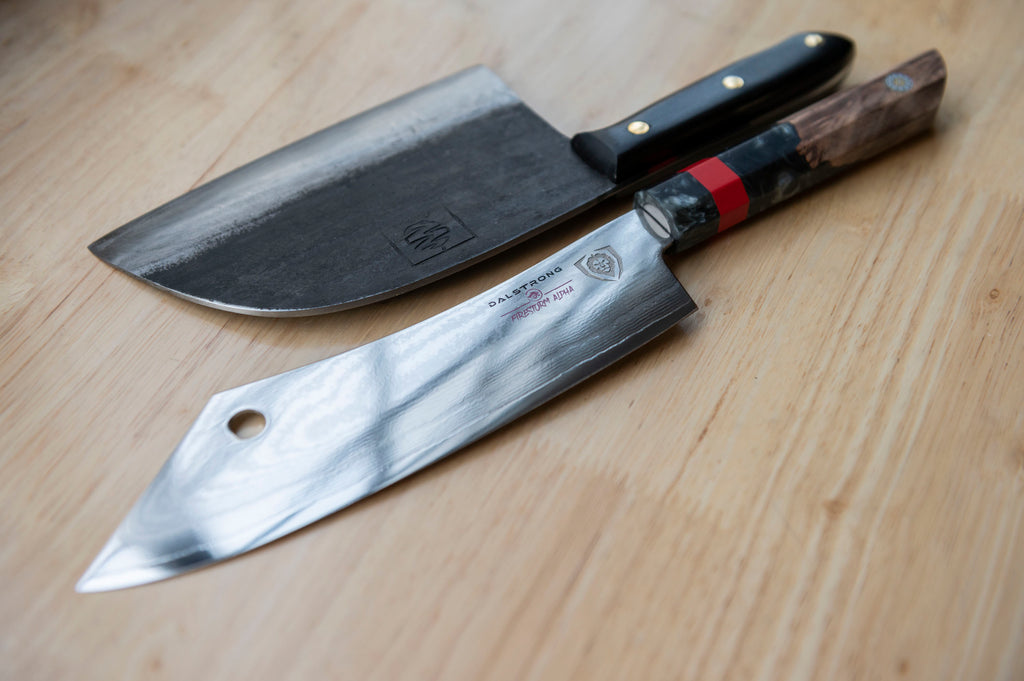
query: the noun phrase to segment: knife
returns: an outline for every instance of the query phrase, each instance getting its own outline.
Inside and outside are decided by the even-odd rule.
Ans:
[[[654,188],[636,193],[634,210],[610,222],[518,276],[420,324],[326,360],[217,394],[210,400],[180,444],[78,583],[78,591],[101,591],[152,582],[246,552],[307,525],[412,474],[543,403],[630,352],[695,311],[696,305],[662,260],[665,252],[694,244],[930,127],[944,91],[945,68],[941,55],[932,50],[859,87],[832,96],[781,121],[757,137],[695,165]],[[251,415],[265,422],[258,435],[238,427]]]
[[[226,310],[264,316],[296,316],[329,312],[388,298],[460,270],[564,220],[605,199],[652,184],[693,161],[724,149],[837,87],[854,56],[853,42],[828,33],[802,33],[716,72],[608,128],[576,135],[571,142],[526,106],[496,75],[482,66],[463,71],[296,142],[182,195],[93,242],[89,250],[115,268],[188,300]]]

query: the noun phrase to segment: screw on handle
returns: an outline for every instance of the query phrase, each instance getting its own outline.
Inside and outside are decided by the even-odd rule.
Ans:
[[[931,127],[945,88],[946,70],[941,54],[932,49],[902,64],[877,79],[847,91],[837,93],[786,118],[767,131],[712,158],[700,162],[655,187],[636,193],[635,205],[648,228],[662,236],[671,237],[677,252],[691,247],[749,217],[791,197],[854,164],[867,159]]]

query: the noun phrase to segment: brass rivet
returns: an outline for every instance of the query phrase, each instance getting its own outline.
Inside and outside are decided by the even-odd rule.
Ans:
[[[731,90],[738,89],[744,86],[744,81],[742,77],[733,75],[730,75],[723,78],[722,82],[723,86]]]
[[[647,133],[650,129],[650,125],[642,120],[636,120],[628,124],[627,129],[631,134],[640,135]]]
[[[820,34],[812,33],[805,36],[804,42],[807,47],[816,47],[824,42],[824,38]]]

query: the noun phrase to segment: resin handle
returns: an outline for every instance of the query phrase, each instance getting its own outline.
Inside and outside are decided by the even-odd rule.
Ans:
[[[823,100],[784,119],[765,132],[710,159],[699,162],[657,186],[637,193],[634,202],[649,230],[672,238],[676,251],[688,248],[786,199],[931,127],[945,87],[946,71],[942,56],[934,49],[900,65],[879,78]]]

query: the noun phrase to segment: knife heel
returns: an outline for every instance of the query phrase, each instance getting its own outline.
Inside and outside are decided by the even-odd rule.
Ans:
[[[636,193],[635,205],[648,228],[661,235],[671,237],[676,251],[685,250],[772,206],[786,200],[852,166],[931,128],[945,87],[946,71],[943,58],[933,49],[856,88],[837,93],[785,119],[763,133],[712,158],[697,163],[655,187]]]

